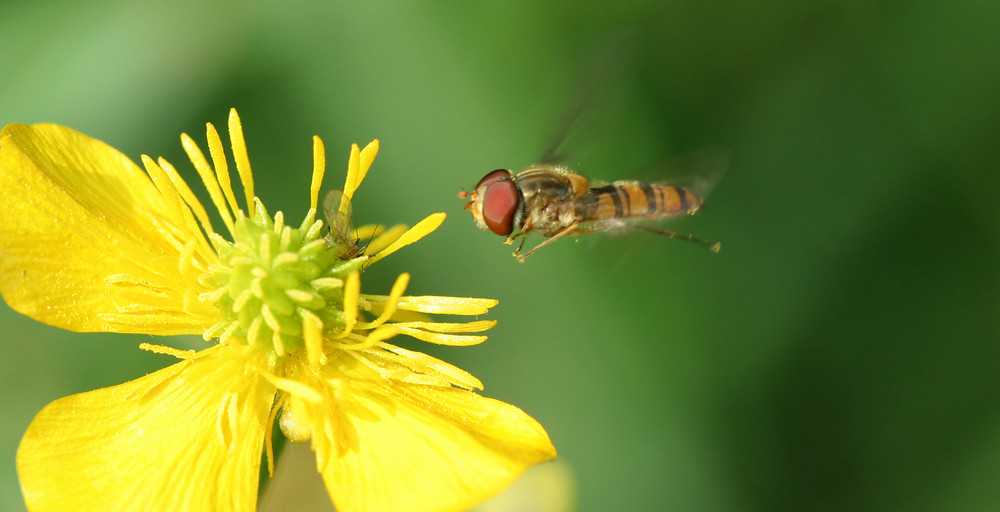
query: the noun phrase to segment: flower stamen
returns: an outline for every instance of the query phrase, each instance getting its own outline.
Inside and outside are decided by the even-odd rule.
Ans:
[[[207,140],[210,154],[212,159],[216,177],[224,195],[233,214],[238,216],[241,211],[232,188],[230,175],[227,161],[221,139],[214,125],[207,123]]]
[[[314,217],[318,207],[318,198],[325,172],[325,150],[323,142],[318,136],[313,136],[313,171],[310,189],[310,211],[305,219],[310,220]]]
[[[141,343],[138,347],[142,350],[149,351],[158,354],[169,355],[184,360],[188,360],[192,359],[196,356],[196,352],[193,350],[181,350],[174,348],[155,344],[145,343]]]
[[[178,194],[194,215],[202,229],[213,243],[218,236],[215,232],[210,221],[206,210],[174,167],[165,159],[159,158],[155,164],[151,159],[146,165],[156,165],[164,172],[174,187]],[[143,154],[143,160],[145,164],[149,158]]]
[[[231,147],[241,183],[244,189],[245,197],[248,207],[255,203],[254,183],[247,150],[239,117],[235,109],[231,109],[229,114],[228,125]]]
[[[193,139],[184,132],[181,136],[182,145],[184,149],[199,175],[213,203],[230,233],[233,233],[234,225],[232,214],[226,206],[225,200],[216,174],[209,165],[204,155]]]
[[[370,329],[378,326],[389,320],[396,311],[396,304],[404,292],[409,282],[410,277],[408,273],[404,273],[399,275],[391,290],[382,313],[372,322],[360,322],[356,325],[358,329]]]
[[[384,249],[378,253],[373,255],[370,263],[374,263],[402,248],[419,240],[431,232],[437,229],[443,222],[446,216],[444,213],[437,213],[429,216],[419,222],[411,228],[406,231]]]
[[[356,238],[361,239],[375,238],[367,245],[366,252],[370,254],[375,254],[382,251],[402,236],[410,227],[405,224],[397,224],[388,229],[383,226],[378,225],[371,227],[369,231],[360,231],[368,227],[361,227],[355,235]]]
[[[435,314],[474,315],[486,314],[489,308],[493,307],[499,302],[491,299],[427,296],[407,296],[399,299],[396,304],[397,309]],[[377,312],[386,306],[389,297],[382,295],[366,295],[362,297],[360,304],[363,309],[367,311]]]
[[[307,358],[311,367],[315,368],[321,365],[325,358],[323,352],[322,341],[323,343],[322,335],[323,323],[321,319],[309,310],[304,308],[298,308],[299,315],[302,319],[302,327],[303,337],[305,344]]]
[[[343,291],[343,318],[344,326],[341,333],[334,335],[335,338],[340,338],[345,336],[354,330],[357,317],[358,307],[358,298],[360,294],[360,277],[359,272],[355,271],[348,275],[344,284]]]
[[[358,350],[364,350],[375,346],[384,341],[397,335],[401,331],[393,325],[382,325],[377,328],[367,335],[362,343],[356,346],[344,346],[345,349]]]
[[[274,461],[273,442],[272,435],[274,422],[279,411],[283,406],[287,399],[287,393],[278,393],[278,398],[271,408],[266,425],[265,434],[265,450],[269,477],[274,477]]]
[[[280,377],[264,369],[259,370],[266,380],[273,384],[276,388],[289,394],[293,397],[299,398],[312,403],[321,403],[323,400],[323,394],[319,391],[298,380]]]

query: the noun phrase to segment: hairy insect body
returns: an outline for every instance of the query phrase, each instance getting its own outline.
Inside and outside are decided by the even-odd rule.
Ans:
[[[695,213],[702,206],[702,198],[686,188],[659,184],[649,184],[636,181],[618,181],[607,185],[592,187],[586,178],[567,169],[537,164],[514,174],[504,168],[493,171],[483,177],[472,192],[462,192],[458,196],[470,199],[466,206],[479,227],[507,237],[506,244],[531,232],[538,232],[549,238],[523,255],[519,254],[524,240],[514,254],[521,261],[537,249],[565,235],[602,231],[619,231],[634,225],[631,221],[654,220]],[[673,232],[637,226],[641,229],[691,241],[717,251],[720,244],[713,244]]]

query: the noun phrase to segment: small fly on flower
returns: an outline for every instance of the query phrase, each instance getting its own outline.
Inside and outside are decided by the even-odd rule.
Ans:
[[[464,209],[470,211],[478,227],[506,237],[506,245],[521,237],[521,243],[513,254],[521,262],[538,249],[564,236],[596,232],[621,232],[631,227],[695,243],[716,252],[720,250],[721,243],[702,240],[689,235],[650,227],[634,222],[644,220],[655,220],[697,213],[703,202],[703,195],[684,187],[631,181],[617,181],[607,185],[591,186],[588,179],[568,169],[548,164],[535,164],[515,173],[505,169],[494,170],[482,178],[471,192],[461,191],[458,197],[469,200]],[[522,255],[526,235],[535,231],[548,238]]]
[[[339,252],[341,259],[346,260],[352,259],[362,255],[367,246],[358,247],[360,239],[352,228],[352,208],[350,200],[341,190],[332,189],[326,195],[323,202],[323,207],[328,226],[328,231],[324,238],[328,244]]]

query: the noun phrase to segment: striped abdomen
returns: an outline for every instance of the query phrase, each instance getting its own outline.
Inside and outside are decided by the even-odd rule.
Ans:
[[[586,194],[578,199],[577,213],[583,222],[646,219],[657,219],[694,213],[701,207],[702,199],[687,189],[672,186],[631,182],[615,182],[609,185],[589,189]]]

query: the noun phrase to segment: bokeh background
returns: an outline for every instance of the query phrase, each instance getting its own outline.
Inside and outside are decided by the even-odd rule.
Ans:
[[[262,199],[294,219],[305,213],[313,133],[324,137],[329,155],[328,187],[340,187],[350,143],[380,138],[383,148],[354,205],[357,221],[412,223],[437,210],[450,214],[442,229],[365,273],[365,290],[386,290],[398,272],[412,272],[411,293],[495,297],[501,301],[489,316],[500,322],[483,346],[433,352],[482,378],[486,394],[519,405],[546,426],[572,479],[577,510],[846,511],[996,510],[1000,505],[1000,238],[997,150],[1000,133],[1000,3],[962,0],[707,2],[693,0],[601,2],[139,2],[104,0],[93,2],[3,2],[0,11],[0,123],[58,122],[102,139],[131,156],[162,155],[193,177],[177,137],[184,130],[203,142],[205,121],[224,127],[229,106],[240,110]],[[729,169],[699,215],[669,224],[669,228],[724,242],[721,254],[643,232],[560,241],[519,265],[499,237],[476,229],[455,194],[493,168],[526,166],[543,154],[583,91],[599,90],[588,106],[570,163],[590,178],[668,180],[676,172],[656,163],[711,145],[730,151]],[[19,315],[1,305],[0,510],[23,510],[13,461],[18,441],[35,413],[57,397],[123,382],[173,362],[136,348],[150,337],[62,332]],[[273,510],[330,510],[322,495],[318,504],[271,502]],[[606,60],[609,41],[623,41],[623,50]]]

